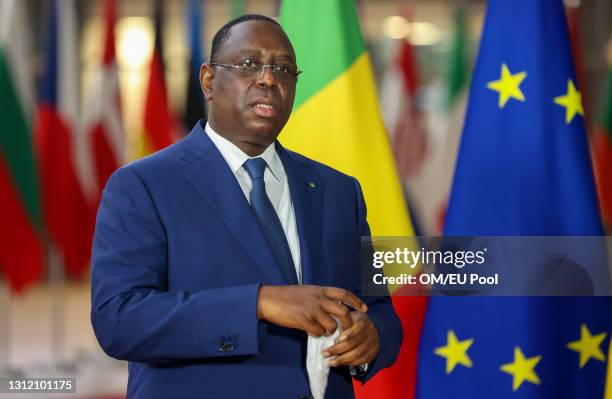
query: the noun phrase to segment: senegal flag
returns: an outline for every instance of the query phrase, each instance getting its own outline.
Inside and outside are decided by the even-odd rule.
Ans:
[[[281,22],[295,48],[298,65],[303,72],[299,78],[293,113],[279,140],[289,148],[357,178],[362,186],[368,209],[368,217],[373,235],[405,236],[412,235],[412,227],[408,216],[398,175],[379,109],[369,57],[364,44],[353,0],[284,0],[281,6]]]
[[[299,78],[293,113],[279,139],[287,147],[357,178],[362,186],[368,209],[368,220],[374,236],[413,236],[413,231],[396,167],[380,113],[369,56],[366,50],[353,0],[284,0],[281,5],[281,22],[295,48],[298,64],[303,73]],[[412,397],[415,380],[416,354],[426,301],[425,297],[393,297],[393,303],[402,323],[404,338],[400,353],[394,366],[381,372],[364,386],[357,389],[357,397],[364,398]]]

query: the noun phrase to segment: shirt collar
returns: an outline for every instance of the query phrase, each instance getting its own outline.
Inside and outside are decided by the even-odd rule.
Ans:
[[[236,174],[241,168],[247,159],[254,158],[245,153],[233,143],[222,136],[215,132],[211,125],[207,121],[205,128],[206,133],[218,149],[230,167],[233,173]],[[271,143],[259,157],[264,159],[276,180],[281,181],[281,176],[283,176],[283,168],[282,163],[275,149],[275,143]]]

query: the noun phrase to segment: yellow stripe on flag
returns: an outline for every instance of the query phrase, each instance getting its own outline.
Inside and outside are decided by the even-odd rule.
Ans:
[[[606,386],[604,397],[604,399],[612,399],[612,333],[609,341],[608,360]]]
[[[368,219],[374,236],[410,236],[414,234],[407,210],[399,178],[380,113],[368,54],[364,52],[347,70],[310,98],[294,112],[280,137],[280,141],[288,148],[321,162],[357,178],[362,186],[368,209]]]

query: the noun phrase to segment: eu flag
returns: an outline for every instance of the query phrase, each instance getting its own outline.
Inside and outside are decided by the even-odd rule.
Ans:
[[[585,236],[602,234],[584,124],[581,96],[573,66],[565,14],[561,0],[534,0],[524,1],[490,0],[472,84],[445,229],[445,235]],[[603,398],[610,331],[612,327],[612,303],[609,297],[551,298],[489,297],[433,297],[430,301],[421,340],[417,389],[417,398]]]

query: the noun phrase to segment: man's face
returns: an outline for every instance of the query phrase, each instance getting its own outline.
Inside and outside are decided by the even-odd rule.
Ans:
[[[267,68],[261,73],[256,73],[251,76],[245,76],[238,70],[231,68],[205,65],[201,72],[201,80],[208,102],[209,120],[216,131],[233,142],[248,153],[260,153],[275,140],[288,120],[291,112],[295,94],[296,80],[283,81],[273,74],[271,68]],[[248,60],[266,65],[282,64],[291,65],[296,64],[294,51],[288,39],[279,27],[269,22],[261,21],[247,21],[232,27],[229,38],[224,42],[214,61],[218,63],[236,65]]]

